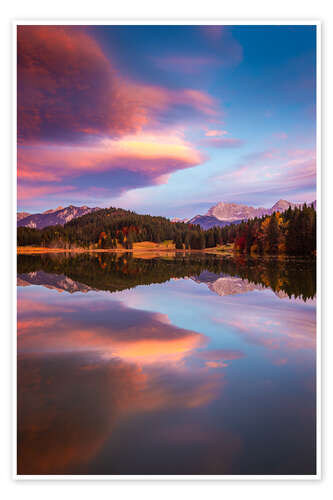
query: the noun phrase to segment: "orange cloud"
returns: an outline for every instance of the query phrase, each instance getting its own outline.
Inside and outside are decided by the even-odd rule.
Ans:
[[[70,147],[60,145],[56,148],[37,145],[18,150],[18,176],[19,180],[18,199],[26,199],[66,191],[77,191],[74,178],[82,175],[113,172],[113,189],[120,191],[133,186],[135,182],[139,185],[150,185],[166,183],[169,175],[176,171],[192,167],[204,161],[204,156],[200,153],[177,132],[167,134],[163,133],[153,134],[128,135],[118,140],[102,139],[92,145],[78,145]],[[70,185],[60,186],[53,183],[49,185],[50,181],[60,182],[66,178],[70,178]]]
[[[246,355],[241,351],[237,350],[219,349],[211,349],[213,350],[201,351],[195,353],[196,357],[205,360],[205,366],[209,368],[217,368],[226,367],[229,365],[224,361],[230,361],[243,358]]]
[[[138,368],[118,362],[98,364],[85,371],[87,360],[74,353],[66,357],[41,357],[28,356],[18,358],[18,474],[55,474],[74,473],[82,470],[98,452],[110,434],[119,415],[136,396],[136,392],[146,384],[146,377]]]
[[[18,323],[18,335],[24,334],[20,340],[19,347],[22,352],[51,352],[56,351],[71,352],[75,350],[93,352],[101,358],[108,359],[117,357],[129,362],[134,362],[141,365],[156,363],[177,363],[181,361],[194,350],[203,346],[206,341],[206,337],[198,333],[175,327],[163,315],[143,312],[132,310],[119,304],[119,313],[134,317],[128,324],[118,329],[114,322],[115,315],[111,310],[107,312],[108,319],[98,326],[91,327],[90,322],[80,316],[79,312],[74,308],[65,308],[62,316],[58,310],[56,316],[51,305],[47,310],[32,308],[30,314],[23,300],[19,310],[22,311]],[[104,306],[101,311],[106,314]],[[90,313],[95,314],[95,310]]]
[[[59,319],[56,317],[48,317],[46,318],[42,318],[38,319],[36,318],[18,321],[17,325],[17,329],[18,335],[21,335],[27,333],[31,333],[31,329],[47,329],[54,326],[58,323]]]

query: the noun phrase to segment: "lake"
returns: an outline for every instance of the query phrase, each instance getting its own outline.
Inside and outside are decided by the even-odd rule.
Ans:
[[[181,254],[142,259],[129,254],[53,254],[19,255],[18,264],[18,474],[153,475],[167,474],[178,475],[268,475],[316,474],[316,279],[314,262],[290,260],[227,258],[205,254]]]

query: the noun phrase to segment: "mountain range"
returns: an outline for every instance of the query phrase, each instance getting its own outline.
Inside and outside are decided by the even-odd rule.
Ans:
[[[75,281],[63,274],[54,274],[48,273],[41,270],[37,271],[18,274],[17,281],[17,286],[41,285],[47,288],[56,290],[60,292],[65,291],[71,293],[79,292],[86,293],[89,291],[94,290],[93,288],[78,281]]]
[[[213,206],[203,215],[197,215],[189,219],[172,218],[171,222],[182,222],[200,225],[204,230],[216,226],[222,227],[234,223],[240,223],[241,221],[265,215],[270,215],[274,212],[282,212],[288,209],[289,205],[293,208],[302,204],[299,204],[280,199],[270,208],[261,207],[257,208],[251,206],[240,204],[224,202],[220,202]],[[51,209],[41,213],[33,214],[25,212],[19,212],[17,215],[17,227],[26,227],[42,229],[48,226],[59,225],[63,225],[71,220],[101,209],[98,207],[91,208],[85,205],[80,207],[71,205],[64,208],[60,206],[54,209]],[[316,207],[316,200],[313,205]]]
[[[224,274],[217,275],[208,271],[203,271],[200,275],[190,278],[198,284],[205,284],[209,288],[211,292],[215,293],[220,296],[236,295],[251,292],[257,290],[262,290],[266,288],[265,286],[259,283],[256,284],[240,277],[231,276]],[[284,291],[280,290],[273,293],[281,299],[289,296]]]
[[[65,291],[71,294],[78,292],[85,293],[92,291],[97,291],[97,289],[78,281],[73,280],[64,274],[56,274],[45,272],[40,270],[32,272],[18,274],[17,281],[17,286],[23,286],[38,285],[61,292]],[[204,271],[197,276],[191,276],[188,278],[199,284],[204,284],[214,293],[220,296],[236,295],[251,292],[257,290],[263,290],[265,287],[261,284],[255,284],[245,279],[227,275],[218,275],[208,271]],[[274,294],[281,298],[289,297],[286,293],[280,290]]]
[[[208,229],[215,226],[219,226],[222,227],[234,223],[240,223],[241,221],[272,214],[275,212],[283,212],[287,210],[289,206],[293,208],[297,206],[301,206],[303,204],[299,204],[280,199],[270,208],[261,207],[257,208],[241,204],[224,202],[220,202],[213,206],[203,215],[197,215],[190,219],[182,220],[185,222],[193,224],[199,224],[204,229]],[[314,201],[314,206],[316,206],[316,202]]]
[[[17,215],[17,227],[26,227],[42,229],[48,226],[59,225],[57,224],[63,225],[75,218],[100,210],[100,208],[98,207],[91,208],[87,206],[76,207],[76,206],[71,205],[64,208],[60,206],[55,209],[51,209],[44,212],[43,213],[31,214],[24,212],[19,212]]]

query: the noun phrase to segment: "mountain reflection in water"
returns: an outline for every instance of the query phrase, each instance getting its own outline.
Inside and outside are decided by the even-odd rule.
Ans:
[[[66,254],[20,255],[18,261],[18,474],[315,474],[315,361],[316,351],[315,264],[311,262],[231,259],[199,254],[155,259],[138,259],[129,254]]]
[[[207,255],[190,254],[183,257],[146,259],[134,258],[131,253],[126,254],[106,253],[102,254],[70,254],[66,257],[62,254],[20,255],[18,259],[18,284],[43,284],[47,286],[63,289],[72,293],[76,291],[87,291],[91,289],[117,291],[141,285],[147,285],[155,283],[162,283],[172,278],[192,277],[195,281],[207,283],[209,288],[220,295],[225,295],[221,289],[230,287],[230,293],[236,293],[237,289],[246,291],[268,287],[277,292],[283,292],[290,297],[299,297],[304,300],[315,297],[316,277],[316,267],[314,261],[285,261],[274,259],[228,259]]]

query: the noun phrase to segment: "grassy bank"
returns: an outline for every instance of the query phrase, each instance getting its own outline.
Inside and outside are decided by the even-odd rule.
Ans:
[[[146,254],[150,257],[157,253],[169,254],[182,253],[196,253],[225,254],[232,254],[233,245],[225,245],[213,248],[207,248],[202,250],[184,249],[176,249],[175,244],[171,241],[165,241],[161,243],[157,243],[146,241],[147,242],[134,243],[132,249],[126,249],[120,246],[112,249],[105,249],[97,248],[93,249],[79,248],[74,248],[70,249],[66,248],[53,248],[34,246],[17,246],[17,254],[33,254],[56,253],[84,253],[88,252],[99,253],[125,253],[129,252],[142,255]]]

